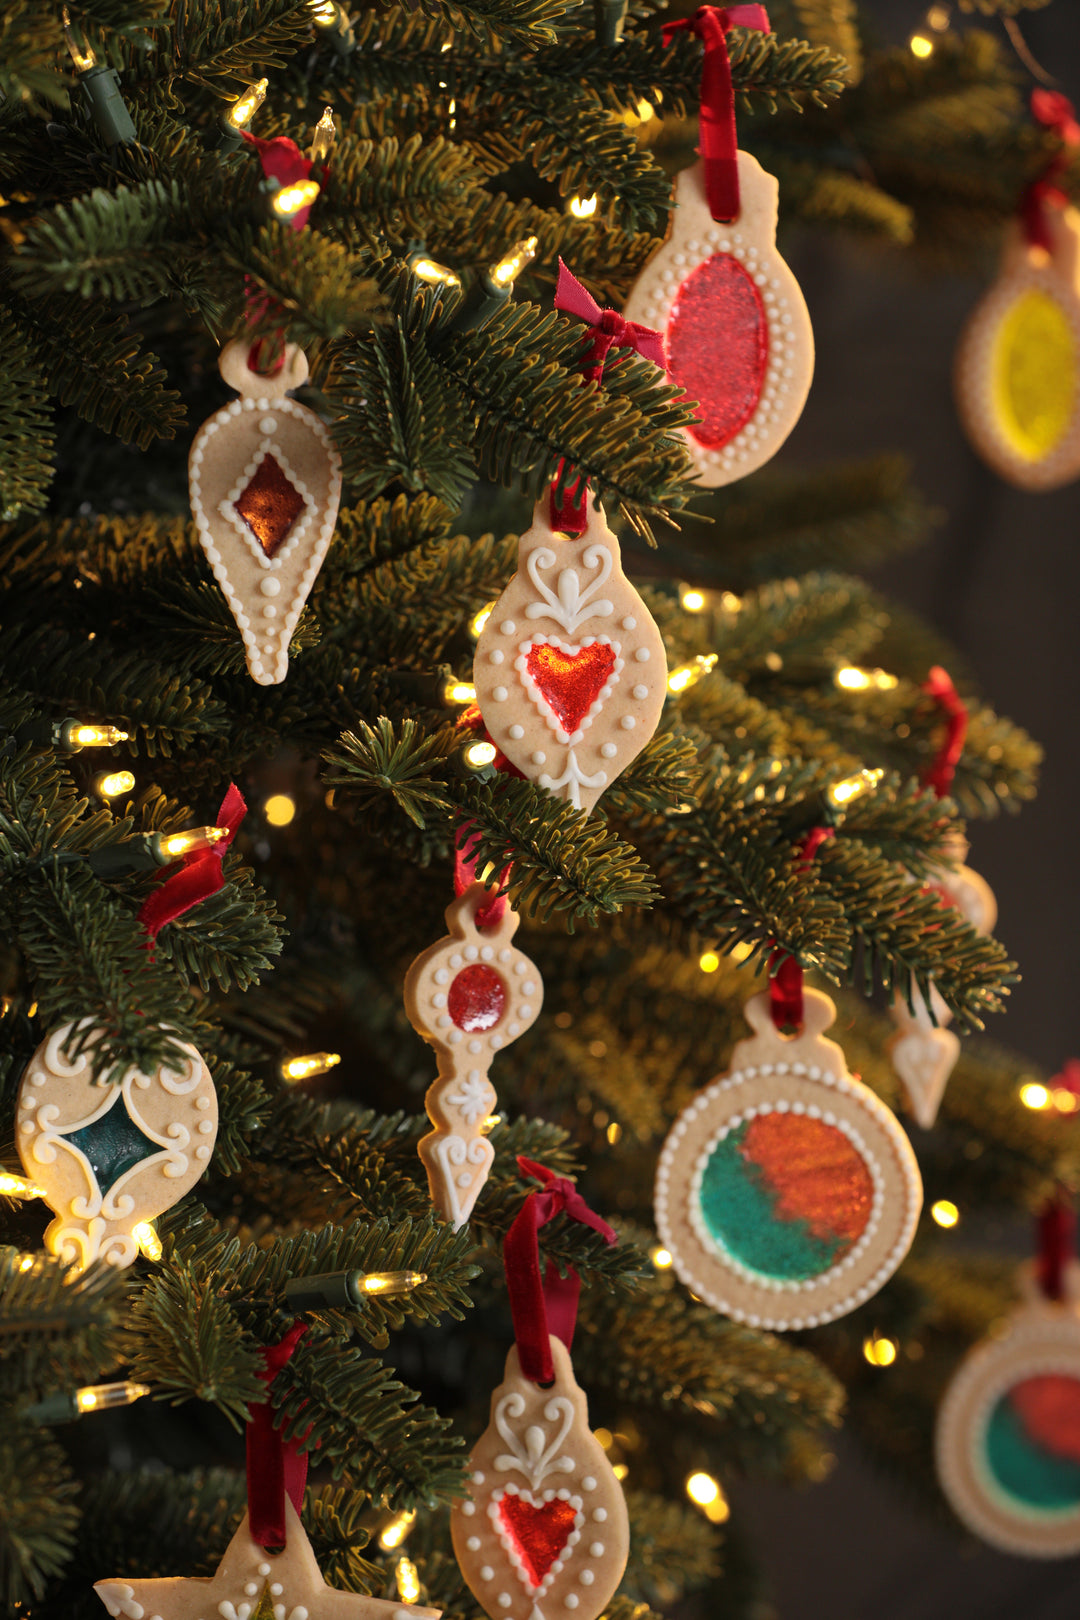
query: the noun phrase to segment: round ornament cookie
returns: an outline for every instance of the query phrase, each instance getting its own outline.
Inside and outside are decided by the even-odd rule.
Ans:
[[[210,1072],[196,1048],[184,1043],[183,1067],[163,1067],[148,1075],[132,1067],[119,1083],[95,1084],[89,1048],[69,1062],[62,1049],[73,1028],[69,1024],[48,1037],[38,1048],[23,1075],[18,1098],[16,1139],[26,1176],[44,1189],[45,1200],[56,1216],[45,1232],[46,1246],[60,1258],[84,1268],[96,1260],[127,1267],[139,1252],[133,1229],[177,1203],[203,1175],[211,1156],[218,1124],[217,1098]]]
[[[492,1620],[592,1620],[603,1611],[623,1576],[629,1549],[629,1524],[621,1486],[589,1425],[586,1398],[574,1379],[570,1353],[558,1337],[549,1337],[555,1382],[543,1388],[523,1376],[516,1344],[508,1354],[504,1379],[492,1396],[490,1425],[472,1453],[469,1496],[452,1504],[451,1527],[455,1555],[470,1590]]]
[[[1009,227],[998,279],[974,311],[961,338],[955,363],[955,392],[960,419],[973,448],[1000,477],[1022,489],[1040,491],[1059,488],[1080,474],[1080,214],[1073,208],[1046,207],[1049,251],[1028,241],[1020,222]]]
[[[806,304],[795,276],[775,248],[779,183],[749,153],[737,152],[740,212],[731,223],[713,221],[707,203],[704,165],[701,161],[677,175],[671,235],[642,271],[629,296],[623,315],[662,332],[667,377],[699,405],[697,424],[685,434],[699,483],[714,488],[746,476],[768,461],[784,442],[801,415],[814,372],[814,340]]]
[[[1044,1299],[1027,1303],[1014,1310],[1003,1334],[978,1344],[964,1359],[947,1390],[939,1411],[935,1438],[938,1475],[945,1494],[960,1519],[980,1538],[1005,1552],[1039,1558],[1067,1557],[1080,1553],[1080,1321],[1075,1302],[1059,1304]]]
[[[477,927],[477,913],[491,902],[491,891],[474,882],[445,910],[448,935],[417,957],[409,968],[404,987],[405,1011],[414,1028],[437,1050],[439,1075],[426,1094],[425,1107],[435,1129],[419,1141],[418,1150],[428,1174],[432,1203],[457,1231],[467,1220],[490,1171],[495,1152],[486,1134],[486,1122],[498,1102],[487,1072],[496,1053],[532,1026],[544,1000],[542,978],[533,963],[511,943],[520,918],[507,904],[491,926]]]
[[[641,597],[622,571],[619,544],[590,492],[587,498],[585,532],[573,539],[552,529],[547,494],[536,505],[532,526],[520,537],[517,571],[489,615],[475,651],[474,680],[477,699],[490,739],[527,778],[586,811],[646,745],[658,722],[668,689],[664,640]]]
[[[834,1003],[819,991],[803,990],[804,1020],[801,1033],[788,1039],[773,1026],[768,995],[753,996],[744,1011],[755,1035],[735,1045],[729,1072],[708,1086],[675,1122],[661,1153],[654,1187],[657,1230],[683,1284],[723,1314],[753,1326],[783,1331],[812,1327],[848,1313],[878,1291],[898,1267],[911,1245],[922,1203],[921,1177],[909,1141],[890,1110],[848,1070],[841,1047],[822,1036],[835,1019]]]
[[[286,391],[302,386],[308,375],[307,359],[295,345],[285,345],[285,362],[277,376],[261,376],[248,369],[248,344],[235,340],[224,347],[218,360],[222,378],[242,396],[212,415],[197,432],[189,457],[189,494],[199,540],[241,632],[250,676],[260,684],[279,684],[287,674],[290,639],[330,543],[335,526],[341,490],[340,461],[327,430],[316,414],[287,396]]]

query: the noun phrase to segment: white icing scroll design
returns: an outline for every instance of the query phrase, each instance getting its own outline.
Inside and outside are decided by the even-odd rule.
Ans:
[[[458,1231],[468,1218],[494,1157],[494,1149],[487,1137],[478,1137],[467,1143],[463,1137],[453,1133],[434,1144],[433,1150],[444,1178],[444,1184],[451,1210],[453,1230]],[[478,1173],[464,1190],[459,1185],[454,1171],[468,1166],[475,1167]]]
[[[610,617],[613,612],[613,603],[608,599],[591,600],[611,576],[613,564],[612,554],[606,546],[594,543],[582,554],[582,561],[587,568],[600,570],[597,575],[583,590],[578,570],[566,566],[559,571],[556,592],[540,578],[540,570],[554,569],[557,559],[555,551],[548,547],[538,547],[530,553],[527,563],[529,577],[543,600],[526,606],[525,612],[527,619],[550,618],[570,635],[589,619]]]
[[[574,1422],[574,1409],[570,1400],[562,1396],[554,1396],[544,1405],[543,1414],[548,1423],[559,1424],[558,1431],[550,1442],[543,1427],[537,1424],[529,1425],[522,1436],[511,1426],[510,1420],[521,1418],[526,1409],[526,1401],[519,1392],[511,1392],[497,1403],[494,1415],[496,1430],[510,1450],[495,1457],[495,1468],[501,1472],[516,1471],[523,1475],[534,1490],[538,1490],[549,1473],[572,1473],[577,1465],[569,1455],[556,1456]]]

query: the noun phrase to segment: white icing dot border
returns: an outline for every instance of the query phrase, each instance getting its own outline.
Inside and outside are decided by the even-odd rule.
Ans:
[[[1027,1378],[1055,1373],[1080,1381],[1080,1320],[1069,1307],[1041,1304],[1017,1309],[1004,1336],[978,1344],[965,1358],[947,1389],[939,1410],[935,1436],[936,1463],[941,1485],[955,1512],[975,1534],[1002,1551],[1032,1557],[1064,1557],[1080,1552],[1080,1504],[1063,1510],[1039,1510],[1010,1495],[994,1478],[986,1461],[985,1440],[991,1412],[1003,1394]]]
[[[518,671],[523,688],[537,710],[560,744],[572,747],[583,741],[585,732],[600,713],[619,680],[624,664],[621,654],[621,644],[604,635],[583,637],[579,643],[565,641],[556,635],[536,634],[526,641],[520,641],[514,667]],[[550,707],[528,668],[528,655],[535,646],[551,645],[574,659],[588,647],[597,643],[611,647],[615,655],[610,675],[581,721],[579,728],[571,734],[564,729],[558,716]]]
[[[333,537],[341,491],[341,461],[327,429],[314,412],[285,396],[275,399],[246,397],[234,400],[207,419],[194,439],[189,459],[189,493],[198,536],[215,577],[224,594],[241,633],[251,677],[260,685],[279,684],[287,674],[289,644],[302,610]],[[242,598],[230,579],[227,564],[214,538],[202,500],[200,471],[207,441],[229,421],[250,411],[292,416],[313,434],[329,458],[328,498],[304,574],[290,600],[282,605],[282,620],[261,627],[261,635],[253,628]],[[292,541],[292,536],[271,563],[283,558]],[[301,493],[306,493],[290,471],[288,475]],[[236,497],[242,492],[243,483],[236,488]],[[278,445],[274,444],[274,454],[280,458]]]
[[[912,1147],[893,1114],[870,1089],[846,1071],[839,1073],[799,1061],[757,1065],[749,1064],[714,1081],[691,1102],[672,1126],[658,1160],[654,1190],[654,1209],[659,1237],[671,1254],[676,1272],[685,1286],[720,1313],[751,1326],[778,1331],[793,1331],[817,1326],[848,1313],[876,1293],[899,1266],[911,1245],[922,1204],[922,1182]],[[693,1182],[703,1154],[698,1154],[692,1173],[679,1184],[673,1177],[676,1158],[682,1154],[687,1133],[700,1134],[707,1110],[712,1116],[707,1123],[719,1131],[758,1112],[775,1110],[786,1100],[781,1097],[739,1110],[739,1089],[749,1081],[789,1075],[822,1087],[821,1118],[842,1128],[842,1116],[836,1111],[835,1098],[844,1097],[864,1111],[888,1139],[904,1193],[904,1205],[898,1237],[880,1263],[866,1275],[868,1253],[880,1227],[880,1209],[873,1233],[863,1233],[866,1240],[856,1263],[853,1250],[838,1266],[793,1288],[778,1279],[764,1278],[731,1259],[712,1239],[706,1245],[692,1216],[701,1184]],[[875,1180],[875,1199],[884,1198],[885,1172],[864,1140],[858,1147]],[[816,1299],[845,1271],[850,1273],[851,1288],[829,1306]],[[725,1274],[749,1291],[754,1308],[745,1308],[727,1295],[722,1285]],[[685,1254],[672,1222],[676,1214],[687,1217],[694,1240],[694,1252]],[[783,1314],[785,1298],[796,1308],[794,1314]]]
[[[1050,490],[1069,482],[1080,470],[1080,303],[1076,291],[1051,262],[1036,264],[1016,263],[997,280],[973,311],[956,350],[955,393],[959,413],[973,446],[995,471],[1023,489]],[[1001,430],[994,404],[994,356],[1000,325],[1016,301],[1032,292],[1039,292],[1053,300],[1067,321],[1073,340],[1077,383],[1071,417],[1058,443],[1043,457],[1036,459],[1018,453]]]
[[[687,243],[681,252],[671,244],[660,250],[655,263],[656,275],[646,301],[642,320],[664,334],[666,356],[666,333],[682,286],[700,266],[718,255],[733,258],[749,276],[761,296],[766,324],[767,364],[757,404],[750,418],[732,439],[718,448],[707,447],[684,429],[684,438],[698,474],[722,470],[729,478],[741,477],[753,470],[785,440],[801,414],[805,396],[801,390],[792,391],[791,376],[794,347],[791,330],[791,272],[776,250],[747,245],[741,232],[718,224]]]

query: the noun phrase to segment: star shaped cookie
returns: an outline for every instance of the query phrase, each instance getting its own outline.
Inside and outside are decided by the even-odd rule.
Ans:
[[[442,1611],[337,1590],[326,1585],[305,1532],[291,1501],[285,1500],[287,1545],[280,1553],[269,1552],[252,1539],[246,1513],[234,1535],[214,1576],[207,1578],[155,1578],[130,1581],[106,1580],[96,1583],[94,1588],[111,1616],[132,1620],[272,1620],[362,1620],[438,1620]]]

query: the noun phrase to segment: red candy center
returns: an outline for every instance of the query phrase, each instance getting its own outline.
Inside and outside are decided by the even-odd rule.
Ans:
[[[544,700],[568,734],[574,734],[611,677],[617,654],[609,643],[595,642],[572,654],[549,643],[538,643],[531,647],[526,658],[528,672]]]
[[[533,1587],[538,1587],[566,1545],[576,1521],[576,1511],[566,1500],[554,1499],[536,1507],[516,1494],[507,1493],[499,1502],[499,1513],[505,1530],[522,1560],[525,1571]]]
[[[681,284],[669,317],[665,340],[667,370],[673,381],[699,402],[698,425],[691,430],[693,438],[707,448],[719,448],[731,441],[753,416],[761,394],[768,360],[768,333],[766,313],[758,288],[741,264],[730,255],[717,254],[700,264]]]
[[[467,967],[457,974],[450,987],[447,1000],[448,1012],[455,1025],[467,1033],[485,1031],[497,1024],[505,1009],[506,993],[504,982],[497,972],[482,963]]]
[[[283,543],[304,506],[304,498],[294,487],[275,458],[269,454],[264,456],[254,474],[235,504],[236,509],[252,531],[267,557],[272,558]]]

